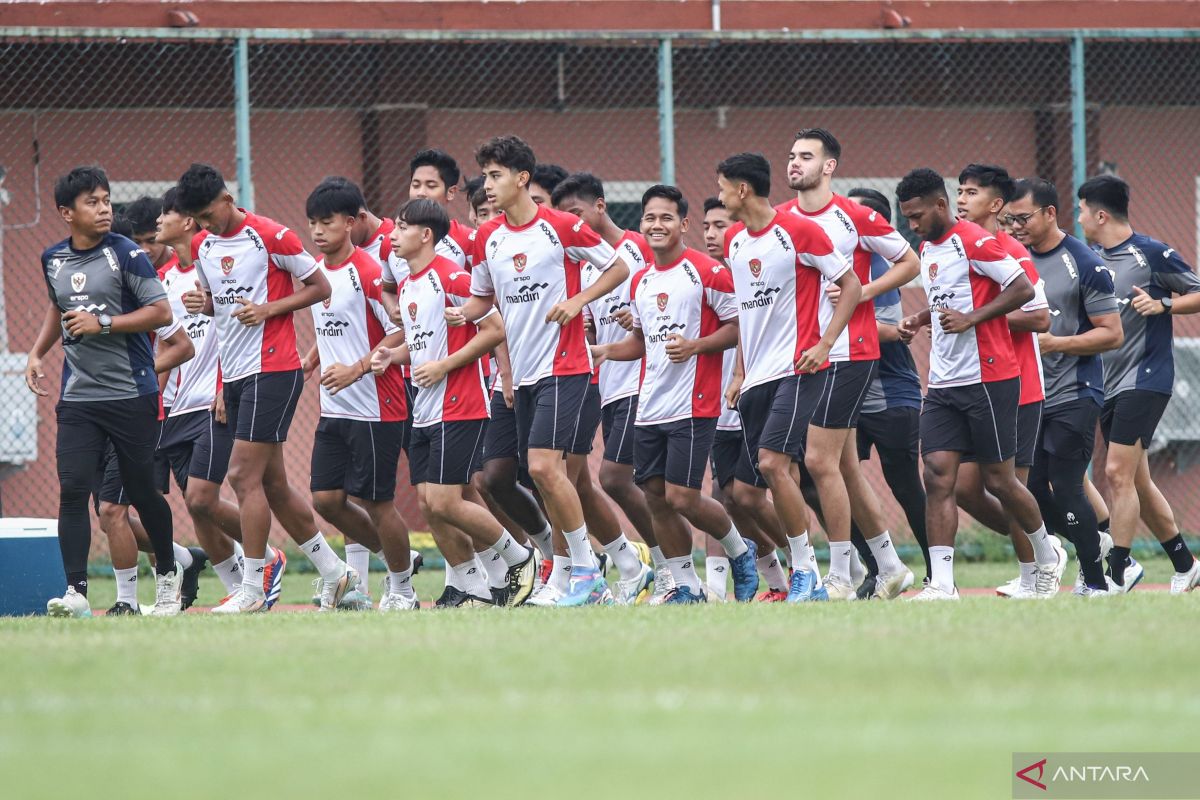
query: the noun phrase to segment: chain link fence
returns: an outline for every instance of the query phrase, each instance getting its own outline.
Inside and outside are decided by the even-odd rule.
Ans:
[[[999,162],[1016,176],[1044,176],[1059,185],[1063,209],[1073,209],[1073,184],[1086,175],[1114,171],[1132,183],[1134,226],[1169,243],[1195,264],[1200,221],[1200,39],[1192,31],[1109,34],[967,34],[897,31],[818,39],[816,35],[576,36],[389,33],[144,31],[74,33],[0,30],[0,167],[5,172],[0,189],[0,482],[6,516],[56,516],[53,400],[38,400],[23,387],[22,370],[45,306],[38,256],[45,246],[67,235],[51,198],[54,178],[83,162],[106,167],[117,205],[164,192],[193,160],[216,164],[242,202],[305,233],[304,198],[324,176],[340,174],[357,181],[377,214],[389,216],[406,196],[409,158],[425,146],[446,149],[471,176],[474,146],[491,135],[514,132],[531,143],[539,160],[602,176],[615,219],[628,227],[637,223],[641,191],[662,179],[675,180],[696,207],[716,190],[715,164],[733,151],[763,151],[775,166],[775,200],[788,197],[783,166],[796,129],[820,125],[834,131],[844,145],[834,189],[868,185],[892,196],[898,178],[915,166],[932,166],[952,180],[969,161]],[[1200,497],[1193,468],[1200,450],[1200,329],[1192,320],[1176,321],[1179,379],[1152,458],[1153,469],[1186,531],[1200,528]],[[293,483],[305,489],[319,397],[310,385],[303,395],[286,453]],[[907,529],[874,464],[868,472],[899,532]],[[404,480],[396,502],[415,529],[424,524]],[[190,524],[177,490],[171,495],[180,540],[190,540]],[[314,339],[309,318],[295,318],[302,349]],[[47,362],[56,383],[61,357],[56,347]],[[450,211],[466,222],[468,207],[460,198]],[[693,219],[690,243],[701,248],[700,225]],[[907,290],[906,306],[920,304],[920,290]],[[914,352],[923,370],[927,344]]]

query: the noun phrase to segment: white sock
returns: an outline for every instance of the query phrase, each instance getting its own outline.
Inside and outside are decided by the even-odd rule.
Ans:
[[[554,554],[553,549],[552,529],[548,524],[541,532],[529,535],[532,540],[541,553],[543,559],[552,559]]]
[[[242,581],[242,565],[239,557],[236,553],[219,564],[214,564],[213,568],[223,585],[227,593],[232,593]]]
[[[641,563],[636,551],[623,532],[618,538],[603,546],[610,559],[616,566],[619,572],[621,580],[629,580],[637,576],[641,571]]]
[[[462,590],[464,587],[460,585],[457,579],[457,574],[454,567],[447,561],[445,565],[445,571],[444,575],[445,579],[445,586]],[[471,562],[462,562],[465,564]]]
[[[850,573],[853,586],[859,586],[866,577],[867,571],[859,555],[857,548],[855,548],[851,555],[850,564]]]
[[[806,570],[810,569],[809,560],[809,553],[811,549],[809,542],[809,533],[806,531],[798,536],[787,536],[789,556],[792,564],[792,568],[798,570]]]
[[[1057,565],[1057,555],[1051,542],[1046,528],[1044,524],[1035,531],[1026,533],[1034,551],[1035,561],[1039,567],[1048,568]]]
[[[522,545],[506,530],[502,530],[502,536],[490,547],[503,561],[506,567],[516,566],[524,562],[529,557],[529,550]]]
[[[891,575],[904,572],[906,567],[900,559],[891,540],[889,531],[885,530],[877,536],[866,540],[872,553],[875,558],[881,574]]]
[[[268,544],[265,546],[264,557],[267,563],[271,563],[275,561],[278,555],[274,549]]]
[[[930,546],[929,550],[932,569],[932,582],[945,591],[951,593],[954,589],[954,572],[953,568],[954,548],[943,546]]]
[[[474,558],[454,567],[456,582],[460,584],[461,590],[472,596],[486,599],[492,597],[484,577],[484,569],[478,559]]]
[[[596,569],[595,558],[588,537],[586,524],[572,531],[564,531],[564,536],[568,545],[572,566],[578,568],[589,569]]]
[[[487,583],[489,587],[499,588],[507,586],[507,566],[501,554],[489,549],[477,555],[477,559],[482,562],[486,575]]]
[[[726,599],[727,591],[727,580],[730,568],[729,558],[723,557],[708,556],[705,563],[705,571],[706,583],[709,593],[721,600]]]
[[[731,526],[729,532],[722,538],[718,540],[725,551],[729,559],[735,559],[739,557],[748,550],[748,547],[735,526]]]
[[[116,581],[117,594],[116,601],[128,603],[132,607],[136,609],[139,607],[137,597],[137,566],[127,569],[114,569],[114,574]]]
[[[242,545],[238,540],[233,540],[233,548],[235,556],[240,560],[244,559],[244,550]]]
[[[850,556],[854,549],[852,543],[848,541],[831,542],[829,543],[830,553],[830,563],[828,575],[831,578],[836,577],[845,585],[850,585]]]
[[[757,559],[756,564],[760,573],[766,581],[769,589],[773,591],[783,591],[787,589],[788,580],[777,555],[773,551]]]
[[[370,550],[366,546],[356,543],[347,543],[345,549],[347,565],[356,572],[359,578],[358,591],[369,595],[369,580]]]
[[[389,583],[388,590],[390,593],[397,594],[407,597],[412,597],[414,593],[411,583],[412,571],[411,566],[409,569],[401,572],[397,572],[387,571]]]
[[[173,548],[175,560],[183,570],[191,567],[194,560],[192,555],[189,550],[177,543],[173,543]]]
[[[572,563],[570,557],[553,555],[553,566],[549,578],[547,582],[565,594],[569,588]]]
[[[1020,587],[1023,589],[1033,590],[1035,583],[1034,575],[1037,567],[1036,562],[1019,562],[1020,576]]]
[[[330,547],[322,533],[318,531],[311,539],[299,546],[316,568],[322,579],[327,580],[334,580],[340,578],[347,568],[346,564]]]
[[[242,590],[246,595],[265,600],[264,580],[266,560],[244,557]]]
[[[659,546],[655,546],[650,548],[652,563],[656,570],[664,566],[665,566],[666,557]]]
[[[684,557],[668,558],[666,563],[677,586],[686,586],[697,596],[700,592],[700,583],[694,567],[693,558],[689,555]]]

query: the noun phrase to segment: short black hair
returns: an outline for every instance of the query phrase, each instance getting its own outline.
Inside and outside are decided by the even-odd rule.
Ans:
[[[357,185],[348,179],[340,176],[334,176],[324,179],[312,192],[306,200],[306,216],[310,219],[320,219],[340,214],[353,218],[357,216],[360,210],[365,207],[365,202],[361,191]]]
[[[133,225],[127,217],[122,214],[115,214],[111,223],[110,232],[119,235],[132,239],[134,235]]]
[[[476,152],[476,162],[482,168],[491,162],[517,172],[524,171],[532,174],[536,166],[536,161],[532,148],[523,140],[515,135],[494,137],[481,145]]]
[[[212,165],[194,162],[180,178],[177,184],[177,202],[181,211],[188,213],[197,213],[209,206],[227,189],[222,174]]]
[[[433,200],[423,198],[406,201],[400,208],[397,215],[397,219],[411,226],[420,226],[429,228],[433,234],[433,240],[435,244],[447,236],[450,229],[450,219],[446,211],[441,204]]]
[[[571,197],[590,202],[605,198],[602,181],[592,173],[581,172],[571,174],[559,182],[552,192],[552,203],[556,206],[566,199]],[[539,185],[544,186],[539,181],[533,180]],[[544,165],[540,165],[537,170],[541,170]]]
[[[162,212],[162,205],[161,200],[148,196],[141,196],[126,207],[123,213],[132,226],[135,235],[141,235],[155,231],[157,227],[157,220]]]
[[[943,177],[931,168],[918,168],[911,171],[901,179],[896,188],[896,195],[899,202],[905,202],[917,198],[925,198],[935,196],[940,196],[948,200],[949,198]]]
[[[76,200],[80,194],[88,193],[100,187],[111,192],[109,181],[105,170],[97,165],[77,166],[64,176],[59,177],[55,183],[54,192],[56,207],[73,207]]]
[[[179,207],[177,198],[178,192],[177,187],[172,186],[165,191],[161,199],[162,212],[165,213],[177,212],[183,214],[184,212]]]
[[[1054,206],[1057,210],[1059,206],[1059,196],[1055,185],[1049,181],[1041,178],[1034,177],[1015,181],[1011,195],[1006,202],[1011,202],[1031,195],[1034,203],[1040,207]]]
[[[962,170],[959,176],[959,184],[972,181],[982,188],[991,188],[1006,204],[1014,199],[1015,182],[1004,167],[991,164],[971,163]]]
[[[887,222],[891,223],[891,208],[887,197],[878,190],[866,187],[854,187],[846,195],[865,206],[882,215]]]
[[[435,168],[447,189],[458,185],[461,175],[460,170],[455,159],[443,150],[437,149],[426,149],[418,152],[410,162],[410,179],[418,168],[425,166],[430,166]]]
[[[710,211],[718,208],[725,209],[725,207],[718,197],[709,197],[704,200],[703,209],[704,214],[706,214]]]
[[[481,207],[487,204],[487,195],[485,190],[482,185],[474,189],[469,196],[469,201],[472,209],[477,211]]]
[[[729,157],[718,164],[717,172],[728,180],[744,181],[750,185],[757,196],[765,198],[769,196],[771,184],[769,161],[760,153],[743,152]]]
[[[1089,206],[1102,209],[1121,220],[1127,219],[1130,199],[1130,188],[1127,182],[1114,175],[1099,175],[1089,179],[1078,188],[1078,198],[1087,202]]]
[[[559,184],[568,177],[567,169],[555,164],[536,164],[531,173],[530,184],[536,184],[552,194]]]
[[[644,192],[641,201],[643,212],[650,199],[661,198],[675,203],[681,219],[687,218],[689,206],[687,201],[678,187],[661,184],[657,184],[650,187]]]
[[[468,197],[472,197],[476,191],[483,188],[484,184],[484,177],[477,175],[465,180],[464,185],[464,192]]]
[[[841,148],[840,144],[834,135],[826,129],[818,127],[812,128],[805,128],[798,131],[796,135],[796,140],[805,139],[815,139],[821,142],[823,151],[826,156],[835,160],[840,160],[841,154]]]

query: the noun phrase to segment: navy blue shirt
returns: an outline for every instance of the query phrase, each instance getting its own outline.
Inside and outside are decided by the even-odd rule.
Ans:
[[[921,388],[916,366],[908,346],[900,341],[881,342],[878,375],[872,382],[864,399],[861,414],[878,413],[889,409],[907,407],[921,409]],[[900,290],[895,289],[880,295],[874,299],[876,318],[879,322],[898,325],[902,318]],[[877,279],[893,266],[879,254],[871,254],[871,280]]]

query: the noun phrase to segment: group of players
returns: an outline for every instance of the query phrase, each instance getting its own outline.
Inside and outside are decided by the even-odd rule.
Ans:
[[[401,454],[447,571],[439,606],[694,603],[727,598],[781,603],[899,597],[915,580],[896,552],[878,499],[859,467],[873,449],[925,557],[924,585],[914,600],[956,599],[954,545],[960,507],[1013,542],[1021,573],[997,592],[1015,598],[1054,598],[1069,559],[1060,539],[1073,543],[1080,564],[1075,594],[1092,597],[1130,591],[1144,574],[1129,552],[1137,520],[1144,521],[1174,563],[1173,594],[1192,590],[1200,571],[1149,471],[1146,450],[1174,387],[1171,315],[1200,311],[1200,280],[1172,248],[1131,230],[1128,186],[1114,175],[1092,178],[1079,189],[1079,221],[1092,247],[1061,231],[1056,188],[1040,178],[1014,181],[1002,167],[973,163],[962,171],[953,205],[940,174],[914,169],[895,187],[899,210],[922,243],[918,254],[892,226],[888,198],[868,188],[837,196],[830,187],[842,150],[832,133],[815,127],[797,133],[786,162],[793,199],[772,206],[770,164],[761,154],[738,153],[717,165],[718,194],[703,202],[704,253],[687,246],[689,203],[676,187],[656,184],[643,194],[640,232],[622,230],[609,215],[601,180],[536,162],[531,147],[515,136],[493,137],[474,154],[483,176],[465,184],[473,230],[448,215],[463,176],[449,154],[427,149],[411,160],[409,197],[392,220],[375,216],[351,180],[327,177],[305,204],[315,261],[295,231],[238,207],[216,168],[194,163],[162,200],[143,198],[127,210],[131,239],[114,232],[107,178],[98,167],[80,167],[58,181],[55,200],[72,234],[42,255],[50,303],[25,375],[32,391],[44,394],[41,360],[59,338],[66,356],[59,406],[60,538],[68,589],[47,606],[53,616],[87,616],[88,497],[95,491],[117,578],[116,614],[135,614],[138,548],[154,555],[157,615],[175,615],[195,601],[199,574],[209,561],[229,594],[212,613],[265,612],[278,600],[287,557],[266,542],[274,517],[318,571],[314,602],[323,610],[372,608],[366,571],[373,552],[386,564],[379,611],[417,608],[411,578],[420,561],[393,501]],[[311,505],[289,485],[282,452],[296,404],[310,375],[319,381],[321,413],[312,449]],[[175,545],[164,492],[171,472],[185,496],[200,548]],[[1098,423],[1106,442],[1110,510],[1087,478]],[[925,396],[908,344],[928,327],[931,346]],[[304,355],[297,350],[293,313],[310,309],[317,343]],[[903,317],[899,289],[920,275],[929,303]],[[822,575],[808,531],[815,517],[827,536],[831,561]],[[329,547],[316,516],[345,534],[346,560]],[[693,528],[708,538],[703,584],[693,559]],[[603,465],[593,477],[587,459],[601,430]],[[711,464],[713,497],[700,489]],[[227,478],[238,503],[220,498]]]

